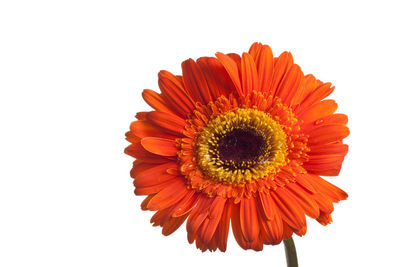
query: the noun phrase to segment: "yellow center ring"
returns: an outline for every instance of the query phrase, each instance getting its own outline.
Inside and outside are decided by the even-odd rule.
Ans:
[[[199,167],[208,178],[221,183],[238,185],[276,173],[286,164],[285,159],[287,154],[286,135],[280,125],[267,114],[261,111],[250,109],[237,109],[217,116],[206,125],[199,134],[196,141],[196,146],[197,162]],[[221,155],[221,141],[239,129],[243,129],[254,132],[254,135],[261,136],[263,140],[262,145],[254,158],[250,160],[237,161],[224,159]],[[250,154],[255,152],[249,150]]]

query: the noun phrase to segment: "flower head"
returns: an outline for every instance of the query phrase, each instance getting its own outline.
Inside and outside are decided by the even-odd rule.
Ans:
[[[148,195],[142,204],[142,209],[156,211],[151,220],[154,226],[163,226],[162,234],[170,235],[186,221],[189,243],[196,241],[196,246],[203,251],[220,249],[225,252],[230,224],[237,243],[244,249],[262,250],[264,244],[277,244],[295,234],[301,236],[306,233],[306,215],[325,225],[331,222],[333,203],[348,198],[346,193],[319,176],[337,176],[349,147],[341,141],[349,134],[346,115],[335,113],[338,105],[332,100],[324,100],[334,89],[330,83],[324,83],[309,75],[304,75],[298,65],[294,64],[291,53],[285,52],[274,58],[270,46],[254,43],[248,52],[241,55],[216,53],[216,57],[203,57],[195,61],[191,59],[182,62],[182,76],[174,75],[166,71],[159,72],[160,93],[145,89],[142,97],[155,111],[138,113],[126,136],[130,144],[124,152],[136,158],[131,171],[137,195]]]

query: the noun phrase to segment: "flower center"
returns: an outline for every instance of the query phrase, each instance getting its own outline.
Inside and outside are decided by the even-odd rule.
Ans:
[[[285,163],[285,157],[287,153],[286,140],[286,136],[280,125],[264,112],[251,109],[235,109],[237,110],[227,112],[218,116],[209,122],[200,133],[196,141],[197,161],[200,168],[209,178],[215,181],[231,184],[237,184],[244,183],[251,180],[261,178],[271,173],[276,173]]]
[[[234,128],[225,134],[215,135],[214,136],[217,141],[215,145],[211,146],[211,153],[217,156],[223,164],[222,165],[232,170],[241,168],[242,167],[249,167],[255,165],[266,159],[263,159],[269,155],[268,139],[263,132],[260,131],[253,127],[245,126],[239,126],[241,127]]]
[[[265,152],[266,146],[266,139],[263,133],[249,127],[245,126],[240,128],[235,129],[228,133],[218,138],[219,140],[217,147],[218,152],[219,156],[222,161],[231,161],[235,163],[235,165],[245,162],[254,161]]]

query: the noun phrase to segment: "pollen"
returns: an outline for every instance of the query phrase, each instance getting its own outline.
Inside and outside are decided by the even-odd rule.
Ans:
[[[197,163],[208,178],[220,183],[229,184],[241,184],[267,176],[278,172],[282,166],[286,164],[285,159],[287,154],[286,135],[284,131],[279,124],[266,113],[255,109],[249,109],[240,108],[221,114],[210,121],[208,123],[199,134],[196,141],[196,147]]]

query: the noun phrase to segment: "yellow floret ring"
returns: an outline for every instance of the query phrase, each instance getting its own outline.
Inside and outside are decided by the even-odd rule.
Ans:
[[[287,154],[286,135],[280,125],[267,114],[264,112],[253,109],[237,109],[225,113],[218,116],[209,122],[202,130],[198,136],[196,142],[197,163],[206,176],[213,180],[227,184],[239,184],[263,177],[269,174],[277,173],[281,167],[286,164],[285,159]]]

